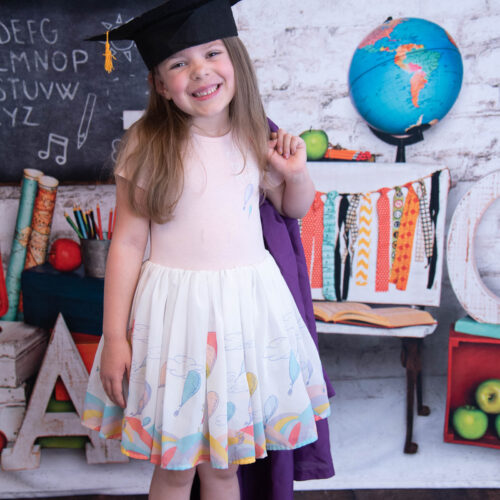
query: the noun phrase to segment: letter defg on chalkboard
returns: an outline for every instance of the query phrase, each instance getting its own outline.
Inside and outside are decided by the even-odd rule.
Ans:
[[[161,4],[163,0],[85,0],[81,3],[63,0],[1,0],[0,10],[0,183],[20,183],[25,167],[38,169],[64,183],[81,182],[85,183],[104,182],[109,179],[118,146],[124,131],[122,115],[124,110],[144,109],[147,103],[147,70],[132,41],[111,42],[111,49],[116,58],[114,71],[110,74],[104,72],[104,43],[84,42],[85,38],[116,27],[147,10]]]

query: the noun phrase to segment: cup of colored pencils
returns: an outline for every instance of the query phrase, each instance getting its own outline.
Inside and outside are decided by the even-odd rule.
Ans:
[[[95,214],[93,209],[87,210],[82,210],[80,206],[73,206],[73,218],[66,213],[64,215],[69,224],[80,239],[82,254],[82,259],[86,276],[97,278],[104,278],[107,258],[116,219],[116,209],[111,209],[109,213],[108,224],[108,231],[104,232],[99,204],[97,204]]]

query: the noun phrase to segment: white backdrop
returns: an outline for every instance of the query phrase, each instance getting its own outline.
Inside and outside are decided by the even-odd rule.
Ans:
[[[234,7],[235,16],[243,39],[255,64],[267,113],[279,125],[297,134],[311,127],[325,129],[332,144],[340,143],[343,147],[370,151],[379,155],[378,162],[394,162],[395,149],[376,138],[357,114],[348,97],[347,74],[351,57],[357,44],[372,30],[388,17],[421,17],[440,24],[453,36],[462,54],[464,65],[464,83],[456,104],[446,118],[435,127],[425,133],[425,140],[406,149],[407,162],[448,166],[451,172],[452,186],[448,202],[448,218],[461,197],[476,180],[500,166],[500,144],[497,137],[500,126],[500,40],[498,27],[500,23],[500,2],[496,0],[422,0],[418,1],[386,0],[360,0],[353,2],[334,0],[243,0]],[[321,339],[322,354],[332,379],[343,378],[401,376],[402,370],[398,359],[399,341],[333,336]],[[438,330],[426,340],[425,367],[428,373],[445,374],[447,361],[447,337],[449,325],[464,313],[449,286],[445,266],[441,306],[436,313],[440,323]],[[490,257],[500,252],[499,223],[498,212],[500,204],[496,203],[488,210],[479,229],[477,240],[477,264],[486,284],[499,295],[500,289],[500,261]],[[114,204],[112,186],[72,186],[59,189],[52,237],[73,236],[62,215],[77,199],[81,205],[101,202],[105,211]],[[4,267],[8,261],[20,190],[14,187],[0,187],[0,243]]]

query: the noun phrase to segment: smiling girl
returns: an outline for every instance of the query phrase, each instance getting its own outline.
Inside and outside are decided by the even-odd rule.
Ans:
[[[267,450],[292,450],[317,440],[316,420],[326,418],[330,410],[319,355],[276,263],[264,246],[259,210],[261,195],[265,195],[282,214],[297,218],[305,215],[316,193],[306,167],[306,149],[302,140],[281,130],[271,135],[258,90],[250,58],[237,36],[229,0],[191,1],[172,0],[123,26],[114,36],[134,39],[149,69],[150,99],[146,113],[127,133],[115,169],[117,192],[117,218],[106,269],[103,334],[89,380],[83,423],[107,438],[121,438],[124,454],[156,463],[150,490],[150,499],[188,499],[195,470],[201,478],[202,499],[239,498],[237,467],[267,456]],[[149,259],[142,262],[148,237],[152,240]]]

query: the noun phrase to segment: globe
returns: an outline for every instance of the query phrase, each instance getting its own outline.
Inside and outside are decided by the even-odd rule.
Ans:
[[[452,107],[459,93],[462,81],[463,71],[462,58],[454,40],[443,28],[432,22],[418,18],[407,18],[393,19],[389,19],[366,36],[355,51],[350,65],[348,81],[351,100],[359,113],[371,127],[386,134],[397,135],[410,134],[420,126],[433,125],[443,118]]]

